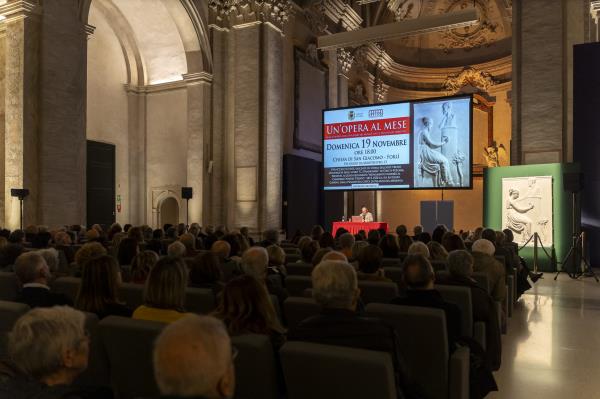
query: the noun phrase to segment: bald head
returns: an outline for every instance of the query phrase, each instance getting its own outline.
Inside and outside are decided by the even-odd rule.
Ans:
[[[225,241],[221,240],[214,242],[211,248],[211,252],[212,252],[218,256],[220,260],[222,260],[227,259],[230,255],[231,247],[229,243]]]
[[[207,316],[189,315],[167,326],[156,340],[154,350],[154,366],[156,382],[163,395],[187,397],[225,398],[233,396],[235,385],[230,339],[226,329],[222,322],[212,317]]]
[[[242,267],[245,273],[253,276],[261,280],[265,278],[267,270],[268,262],[268,254],[265,248],[261,247],[251,247],[243,254],[242,259]]]

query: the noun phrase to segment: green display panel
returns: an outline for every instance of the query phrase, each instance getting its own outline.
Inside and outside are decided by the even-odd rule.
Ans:
[[[579,173],[580,169],[579,164],[540,164],[538,165],[527,165],[491,168],[487,169],[484,174],[484,226],[498,230],[502,229],[502,210],[505,205],[502,196],[502,178],[521,177],[553,176],[553,190],[553,248],[547,248],[550,255],[554,249],[558,262],[564,259],[570,248],[572,239],[573,221],[572,194],[564,191],[563,182],[563,173]],[[556,271],[553,265],[540,248],[538,252],[538,266],[541,271],[551,272]],[[533,265],[534,251],[533,247],[524,247],[519,254],[525,259],[530,267]],[[580,208],[578,202],[575,207],[575,218],[577,232],[580,227]],[[559,263],[558,268],[562,267]]]

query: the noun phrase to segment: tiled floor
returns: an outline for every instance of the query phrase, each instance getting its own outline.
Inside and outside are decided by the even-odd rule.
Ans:
[[[553,274],[545,274],[544,278],[521,298],[509,323],[508,335],[503,336],[503,356],[501,370],[495,375],[501,392],[488,395],[492,399],[515,399],[528,398],[557,399],[577,399],[600,398],[600,285],[591,278],[580,280],[573,280],[562,274],[555,283]]]

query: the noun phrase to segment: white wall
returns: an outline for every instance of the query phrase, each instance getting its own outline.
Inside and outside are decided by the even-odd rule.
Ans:
[[[124,86],[127,80],[127,72],[123,53],[116,35],[102,14],[97,10],[92,2],[89,18],[89,23],[96,27],[94,34],[90,36],[88,43],[87,86],[87,139],[114,144],[116,148],[116,194],[121,195],[122,203],[122,210],[116,217],[117,222],[124,223],[129,222],[129,214],[128,199],[129,195],[128,132],[128,108],[127,97]]]

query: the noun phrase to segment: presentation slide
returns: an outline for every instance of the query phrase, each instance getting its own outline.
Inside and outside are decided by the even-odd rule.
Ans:
[[[471,188],[471,176],[471,101],[471,95],[438,99],[373,105],[350,108],[329,109],[323,111],[323,150],[324,190],[433,189]]]

